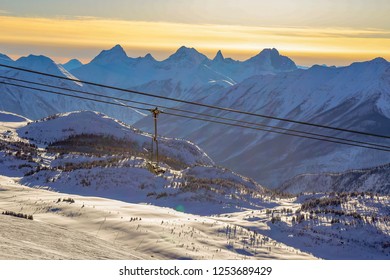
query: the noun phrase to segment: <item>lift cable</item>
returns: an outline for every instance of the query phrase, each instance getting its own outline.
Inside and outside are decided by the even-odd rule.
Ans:
[[[0,67],[3,67],[17,70],[40,75],[76,82],[109,89],[151,97],[161,99],[202,107],[206,108],[219,110],[228,112],[232,113],[243,114],[263,118],[281,121],[303,125],[327,129],[369,136],[390,139],[390,135],[384,135],[355,130],[313,123],[278,117],[265,115],[251,112],[243,111],[231,108],[225,107],[221,107],[217,106],[198,102],[179,99],[178,98],[166,97],[154,94],[138,91],[112,86],[101,84],[93,82],[85,81],[79,79],[61,76],[42,72],[9,65],[3,64],[0,63]]]
[[[200,113],[182,109],[163,106],[145,102],[135,101],[128,99],[121,98],[83,91],[78,90],[59,87],[42,83],[13,78],[8,77],[0,75],[0,78],[3,78],[15,81],[48,87],[62,90],[84,94],[99,97],[107,98],[111,98],[115,100],[149,106],[162,108],[163,109],[196,115],[206,117],[228,121],[238,122],[247,125],[251,125],[268,128],[281,130],[282,131],[297,133],[301,134],[314,136],[327,138],[335,140],[346,141],[353,143],[366,145],[370,145],[375,147],[384,148],[390,149],[390,146],[382,145],[374,143],[348,139],[345,138],[316,133],[304,131],[293,129],[284,128],[276,126],[267,125],[259,123],[245,121],[243,120],[237,120],[232,118],[222,117],[204,113]],[[163,113],[167,114],[168,112],[164,111]]]
[[[368,143],[362,144],[364,145],[350,143],[349,140],[339,141],[328,139],[329,137],[320,138],[314,137],[298,134],[286,132],[277,131],[269,129],[265,129],[239,124],[239,120],[235,123],[224,122],[207,119],[197,117],[178,114],[162,111],[160,113],[173,116],[178,117],[196,120],[237,127],[244,128],[252,129],[253,130],[262,131],[292,136],[309,139],[322,141],[341,144],[358,147],[366,148],[370,149],[383,151],[390,152],[389,147],[383,148],[375,147],[376,144]],[[102,103],[129,108],[140,110],[149,111],[151,109],[138,107],[118,103],[101,100],[62,93],[59,92],[26,86],[0,81],[0,84],[3,84],[18,87],[39,91],[70,97]]]

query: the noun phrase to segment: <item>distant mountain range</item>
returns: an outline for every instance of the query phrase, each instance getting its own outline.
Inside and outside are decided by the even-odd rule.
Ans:
[[[282,55],[275,49],[265,49],[252,58],[242,62],[227,58],[219,51],[212,60],[192,48],[182,47],[164,61],[158,61],[149,54],[144,57],[129,58],[121,46],[117,45],[111,49],[103,51],[85,66],[75,60],[63,65],[57,65],[50,58],[31,55],[14,61],[5,55],[0,56],[1,63],[114,86],[148,92],[163,96],[178,98],[262,114],[388,135],[390,120],[390,63],[380,57],[367,62],[354,63],[346,67],[314,66],[308,69],[299,69],[291,59]],[[389,162],[387,153],[355,147],[219,125],[174,117],[162,116],[159,125],[159,132],[164,135],[189,139],[198,144],[218,163],[251,177],[269,187],[278,187],[285,181],[301,173],[335,172],[372,167]],[[139,111],[74,99],[19,88],[9,85],[0,84],[0,90],[3,94],[0,110],[10,111],[35,120],[55,113],[82,110],[98,111],[136,126],[144,130],[150,130],[151,120]],[[180,105],[146,98],[66,81],[44,77],[0,67],[0,75],[24,80],[37,81],[67,88],[114,95],[135,100],[176,107]],[[190,107],[186,105],[181,108],[248,121],[272,125],[364,141],[374,141],[383,144],[389,142],[344,133],[310,128],[242,115]]]
[[[345,192],[363,192],[378,193],[388,195],[390,194],[390,164],[359,170],[350,170],[345,172],[337,173],[304,174],[299,175],[283,183],[282,186],[277,190],[294,194],[312,192],[334,192],[338,193]]]
[[[264,74],[297,70],[295,63],[291,59],[280,55],[276,49],[265,49],[257,55],[246,61],[242,62],[233,60],[229,58],[224,58],[220,50],[212,61],[193,48],[181,47],[167,59],[162,61],[156,61],[150,53],[144,57],[134,58],[129,58],[121,46],[118,45],[107,51],[103,51],[89,63],[72,70],[73,74],[81,79],[92,81],[98,81],[126,88],[137,86],[147,87],[149,83],[155,83],[155,81],[166,82],[170,81],[178,86],[184,91],[189,91],[194,87],[198,87],[216,85],[223,87],[229,86],[257,74]]]
[[[4,54],[0,56],[1,63],[67,77],[76,77],[80,79],[118,87],[149,91],[160,95],[193,100],[205,97],[219,90],[232,86],[246,78],[258,74],[266,74],[297,70],[295,63],[287,57],[281,56],[276,49],[268,49],[264,50],[254,57],[244,62],[235,61],[229,58],[225,59],[220,51],[212,61],[204,55],[192,48],[181,47],[165,61],[157,61],[149,54],[144,57],[130,58],[119,44],[111,49],[103,51],[89,63],[84,65],[79,61],[74,59],[63,65],[58,65],[48,57],[32,55],[14,61]],[[0,85],[0,89],[7,94],[6,101],[0,105],[0,110],[14,112],[33,119],[38,119],[55,113],[86,109],[100,111],[121,120],[131,123],[144,117],[144,115],[137,112],[129,113],[127,109],[115,108],[89,102],[76,102],[66,97],[55,97],[29,90],[17,88],[7,85]],[[53,85],[74,89],[103,93],[113,93],[119,97],[130,97],[122,93],[109,91],[99,88],[94,88],[76,83],[36,75],[15,70],[0,69],[0,75],[31,81],[39,81]],[[138,97],[129,96],[137,100]]]
[[[298,70],[270,75],[256,75],[233,86],[210,95],[202,100],[203,103],[279,117],[380,134],[389,135],[390,115],[390,63],[380,57],[371,61],[353,64],[346,67],[334,67],[314,66],[307,70]],[[270,187],[277,187],[284,181],[302,173],[335,172],[371,167],[389,162],[388,153],[349,146],[245,129],[170,117],[165,117],[160,126],[160,131],[167,134],[187,138],[197,143],[219,163],[257,180]],[[280,121],[274,121],[237,114],[218,113],[216,110],[198,109],[198,112],[206,113],[269,125],[273,125],[362,141],[370,141],[386,145],[390,141],[345,133],[290,124]],[[135,125],[146,129],[151,120],[142,120]],[[189,105],[184,108],[190,109]]]

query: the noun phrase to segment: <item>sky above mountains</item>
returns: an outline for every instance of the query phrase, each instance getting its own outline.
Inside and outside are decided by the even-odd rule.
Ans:
[[[101,50],[120,43],[130,56],[142,56],[150,52],[158,59],[164,59],[180,46],[185,45],[196,48],[212,58],[220,48],[226,56],[241,60],[247,59],[265,48],[275,47],[301,65],[324,64],[333,65],[344,65],[354,61],[368,60],[380,56],[390,59],[390,22],[387,18],[387,14],[390,9],[390,2],[385,0],[366,1],[362,0],[334,0],[322,1],[300,0],[295,1],[283,0],[266,1],[200,0],[134,0],[130,1],[120,0],[82,0],[77,2],[44,0],[29,1],[13,0],[0,0],[0,23],[2,27],[0,34],[0,52],[9,54],[14,58],[31,53],[46,54],[60,63],[75,57],[86,63]]]

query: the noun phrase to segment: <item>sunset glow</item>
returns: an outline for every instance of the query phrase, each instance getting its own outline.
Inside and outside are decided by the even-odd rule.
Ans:
[[[190,22],[171,22],[162,20],[150,21],[146,13],[143,20],[137,19],[115,19],[92,16],[24,16],[8,14],[0,5],[1,12],[0,17],[1,30],[0,35],[0,53],[5,53],[15,58],[32,53],[50,56],[60,62],[64,62],[72,58],[77,58],[84,62],[88,62],[103,49],[108,49],[117,44],[121,44],[130,56],[135,57],[151,53],[157,59],[162,60],[166,58],[182,45],[195,48],[212,58],[218,50],[222,50],[225,56],[240,60],[244,60],[258,53],[265,48],[276,48],[283,54],[289,56],[300,65],[324,64],[333,65],[345,65],[355,61],[369,60],[379,56],[390,59],[390,30],[385,27],[381,28],[363,27],[357,25],[353,27],[334,27],[317,24],[319,20],[313,20],[313,27],[285,25],[285,19],[280,26],[274,25],[256,25],[251,17],[239,24],[233,20],[230,24],[222,20],[209,23],[206,19],[202,23],[194,19]],[[269,16],[264,16],[264,21],[270,21]]]

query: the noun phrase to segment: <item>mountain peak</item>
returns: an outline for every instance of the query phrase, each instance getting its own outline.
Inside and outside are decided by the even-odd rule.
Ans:
[[[22,57],[17,60],[17,64],[24,67],[33,69],[38,68],[50,67],[54,65],[56,65],[54,61],[48,57],[41,55],[32,55],[32,54],[26,57]]]
[[[382,57],[378,57],[368,62],[376,63],[378,64],[387,63],[385,64],[389,63],[387,60]]]
[[[266,52],[270,53],[270,55],[278,56],[280,55],[278,50],[275,48],[270,49],[268,48],[269,49],[265,49],[261,52]]]
[[[66,63],[65,64],[61,64],[61,66],[62,66],[68,71],[70,71],[77,68],[82,66],[83,64],[77,59],[72,59],[70,60]]]
[[[59,76],[65,76],[70,78],[75,79],[75,77],[71,75],[68,71],[48,57],[41,55],[30,55],[26,57],[22,57],[15,61],[15,65],[18,67],[29,69],[46,73],[53,74]],[[28,73],[25,73],[21,75],[28,75]]]
[[[280,55],[278,50],[274,48],[268,48],[264,49],[257,55],[252,58],[260,58],[258,59],[267,58],[271,58],[279,57]]]
[[[123,48],[120,44],[118,44],[116,45],[109,50],[109,51],[114,52],[125,52]]]
[[[224,59],[224,57],[221,51],[222,50],[219,50],[213,60],[215,62],[223,61]]]
[[[196,52],[198,51],[194,48],[189,48],[185,46],[181,46],[176,52],[177,53],[187,53]]]
[[[154,57],[149,53],[143,58],[149,61],[156,61]]]
[[[104,50],[96,57],[91,61],[96,62],[103,64],[107,64],[111,62],[120,62],[124,61],[128,59],[128,57],[121,45],[117,44],[112,48],[108,50]]]
[[[246,63],[254,65],[264,70],[279,71],[289,71],[296,70],[297,68],[296,64],[289,58],[280,54],[278,50],[274,48],[268,48],[263,50],[257,55],[244,62]]]
[[[182,46],[173,54],[165,61],[176,62],[183,62],[183,61],[187,63],[189,62],[192,64],[199,64],[208,58],[206,56],[200,53],[194,48],[188,48],[184,46]]]
[[[188,56],[192,56],[197,54],[201,54],[194,48],[189,48],[185,46],[181,46],[173,55],[174,56],[182,56],[180,57]]]
[[[355,62],[350,65],[350,67],[354,68],[359,67],[370,67],[373,69],[377,69],[382,68],[380,69],[388,68],[390,63],[385,59],[381,57],[377,57],[369,61],[359,62]]]

